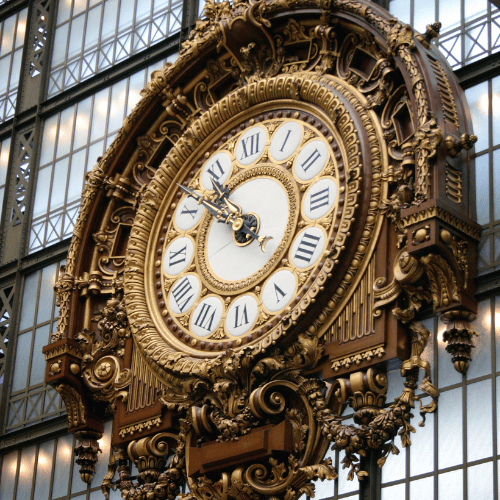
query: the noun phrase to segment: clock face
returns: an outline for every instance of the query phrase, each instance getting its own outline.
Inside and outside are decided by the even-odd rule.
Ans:
[[[319,119],[307,113],[285,109],[275,109],[269,113],[256,115],[236,124],[209,149],[201,151],[197,160],[188,173],[172,186],[158,213],[158,230],[150,251],[155,253],[152,272],[146,277],[155,293],[158,316],[163,323],[161,334],[171,345],[180,346],[179,342],[197,350],[217,352],[254,342],[277,326],[301,299],[313,283],[332,251],[342,215],[343,200],[339,201],[346,188],[341,162],[342,154],[335,134]]]

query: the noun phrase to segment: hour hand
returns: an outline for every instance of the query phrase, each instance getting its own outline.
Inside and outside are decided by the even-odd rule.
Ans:
[[[217,195],[218,199],[223,203],[228,210],[229,214],[238,216],[242,214],[242,210],[240,206],[228,199],[229,194],[228,189],[223,187],[217,180],[211,178],[212,185],[214,190]]]
[[[242,233],[245,235],[245,239],[251,241],[251,239],[255,239],[257,241],[258,245],[265,254],[265,249],[266,243],[274,237],[260,236],[249,226],[248,221],[238,218],[243,222],[239,228],[235,232],[235,238],[238,242],[239,238],[237,233]]]

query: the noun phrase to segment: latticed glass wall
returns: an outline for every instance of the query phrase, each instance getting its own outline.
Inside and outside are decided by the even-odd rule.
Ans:
[[[0,75],[3,75],[0,79],[0,123],[14,116],[17,99],[17,95],[25,37],[26,32],[27,12],[26,8],[0,21]]]
[[[107,422],[98,469],[91,485],[84,485],[73,462],[74,436],[66,434],[65,410],[56,391],[43,383],[45,364],[41,350],[57,326],[57,307],[52,286],[64,262],[78,210],[86,173],[110,145],[154,70],[174,59],[203,7],[201,0],[0,0],[0,204],[1,210],[0,279],[0,499],[75,499],[96,500],[103,497],[99,486],[106,472],[111,424]],[[391,456],[384,466],[377,498],[385,500],[499,499],[500,389],[500,306],[498,278],[500,259],[500,118],[500,10],[488,0],[391,0],[384,3],[395,16],[424,32],[427,24],[442,22],[439,46],[465,87],[478,140],[476,147],[476,193],[478,220],[483,229],[480,247],[478,289],[481,297],[473,362],[465,378],[453,370],[442,339],[443,325],[433,316],[424,321],[433,339],[423,356],[432,364],[433,379],[441,391],[438,413],[427,416],[425,427],[418,427],[409,449],[402,449],[398,456]],[[347,470],[342,468],[343,453],[328,452],[339,475],[338,482],[317,482],[315,499],[360,499],[360,482],[347,480]],[[388,403],[402,392],[402,380],[398,370],[390,372]],[[121,498],[116,491],[109,498]]]
[[[87,485],[80,479],[79,466],[74,463],[74,455],[75,439],[73,435],[64,435],[11,451],[3,457],[2,469],[0,477],[0,498],[26,500],[32,498],[38,500],[51,500],[71,498],[81,500],[99,500],[103,498],[100,485],[107,471],[107,463],[109,459],[110,449],[111,421],[105,425],[104,437],[99,441],[99,445],[102,450],[102,460],[99,460],[92,485]],[[111,491],[110,500],[117,500],[121,498],[119,492]]]
[[[456,69],[481,59],[500,50],[500,10],[491,2],[487,0],[390,0],[389,10],[399,19],[411,25],[420,32],[425,32],[427,25],[438,21],[442,24],[439,38],[438,45],[452,67]]]
[[[85,182],[85,175],[94,165],[98,157],[103,155],[120,129],[125,118],[140,99],[140,92],[146,84],[152,72],[163,67],[165,61],[162,60],[147,68],[143,69],[46,119],[43,124],[42,141],[39,159],[30,231],[29,252],[35,251],[71,236],[78,213],[81,193]]]
[[[57,15],[54,49],[51,58],[48,96],[54,95],[118,63],[181,30],[183,3],[179,0],[60,0]]]
[[[500,77],[495,77],[477,84],[467,89],[466,96],[471,106],[471,110],[475,131],[479,138],[476,144],[476,201],[478,222],[483,227],[478,267],[481,275],[499,269],[500,263],[500,127],[499,123],[500,115]]]
[[[62,263],[54,263],[25,276],[21,308],[16,343],[16,352],[11,382],[11,392],[6,427],[6,431],[39,422],[51,417],[60,415],[63,411],[62,401],[54,388],[44,384],[45,366],[42,349],[50,340],[50,335],[56,329],[58,310],[53,292],[53,288]]]

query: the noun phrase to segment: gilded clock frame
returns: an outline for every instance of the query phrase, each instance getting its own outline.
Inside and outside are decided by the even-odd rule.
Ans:
[[[149,238],[149,234],[158,234],[160,222],[153,223],[160,208],[159,200],[165,199],[165,207],[173,203],[173,193],[168,197],[170,186],[174,186],[186,165],[192,165],[198,160],[199,151],[209,151],[211,144],[227,133],[246,116],[269,113],[277,106],[266,102],[270,98],[280,101],[279,109],[283,108],[288,100],[293,110],[309,113],[314,110],[306,103],[316,105],[314,111],[329,130],[336,130],[339,135],[343,155],[352,173],[348,192],[345,197],[343,215],[336,236],[333,255],[327,257],[316,278],[303,298],[288,313],[289,320],[286,324],[282,319],[265,335],[251,343],[251,348],[256,351],[264,350],[284,335],[303,316],[333,272],[350,234],[350,226],[355,218],[358,201],[361,172],[360,155],[356,130],[347,108],[328,87],[345,94],[347,101],[354,104],[363,98],[347,88],[340,80],[309,74],[298,74],[291,76],[285,75],[252,84],[246,89],[238,89],[222,99],[189,127],[162,163],[144,195],[131,235],[127,258],[132,267],[145,269],[145,273],[153,273],[157,258],[148,256],[145,243]],[[156,328],[147,322],[147,317],[152,317],[153,324],[161,324],[163,320],[156,311],[148,311],[148,304],[154,302],[156,291],[152,286],[146,287],[139,275],[127,268],[125,274],[125,289],[131,314],[131,325],[139,321],[137,328],[132,327],[139,347],[144,353],[150,351],[154,344],[159,357],[158,366],[154,371],[158,374],[167,366],[175,372],[177,366],[183,366],[182,357],[200,357],[200,350],[191,348],[202,344],[203,340],[189,339],[191,346],[169,336],[168,341],[171,347],[164,346],[165,338]],[[387,186],[380,183],[384,151],[382,133],[376,129],[374,118],[358,104],[357,110],[364,121],[371,147],[372,165],[374,172],[369,204],[375,209],[387,193]],[[383,216],[376,209],[366,219],[355,262],[339,285],[339,289],[347,289],[360,264],[366,260],[374,249]],[[216,359],[218,351],[205,351],[201,360],[191,359],[192,365],[211,363],[207,359]],[[290,100],[294,92],[301,99]],[[230,348],[237,349],[241,346],[230,344]],[[303,79],[304,85],[298,86]]]

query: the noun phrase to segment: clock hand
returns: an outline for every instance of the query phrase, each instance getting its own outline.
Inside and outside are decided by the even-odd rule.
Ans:
[[[223,187],[219,182],[212,178],[211,179],[212,185],[218,197],[226,206],[230,214],[235,215],[241,215],[242,211],[241,207],[228,199],[229,194],[227,188],[223,188]]]
[[[246,221],[243,218],[243,223],[240,228],[239,231],[245,233],[246,235],[251,237],[257,241],[259,246],[265,254],[265,246],[268,241],[274,238],[272,237],[262,236],[258,236],[258,234],[253,231],[248,225]]]
[[[179,187],[187,194],[194,198],[197,202],[205,207],[210,213],[216,217],[219,222],[224,222],[231,225],[234,232],[242,232],[257,241],[263,252],[265,252],[265,244],[273,237],[260,236],[252,230],[241,215],[241,209],[238,205],[234,204],[227,199],[227,194],[218,181],[211,180],[214,188],[218,195],[221,200],[225,202],[226,206],[222,206],[205,198],[199,193],[185,186],[178,184]]]
[[[228,215],[224,216],[225,207],[206,199],[199,193],[185,186],[178,184],[179,187],[187,194],[195,199],[198,203],[198,204],[202,205],[207,209],[209,213],[216,217],[218,221],[222,221],[227,223]]]

